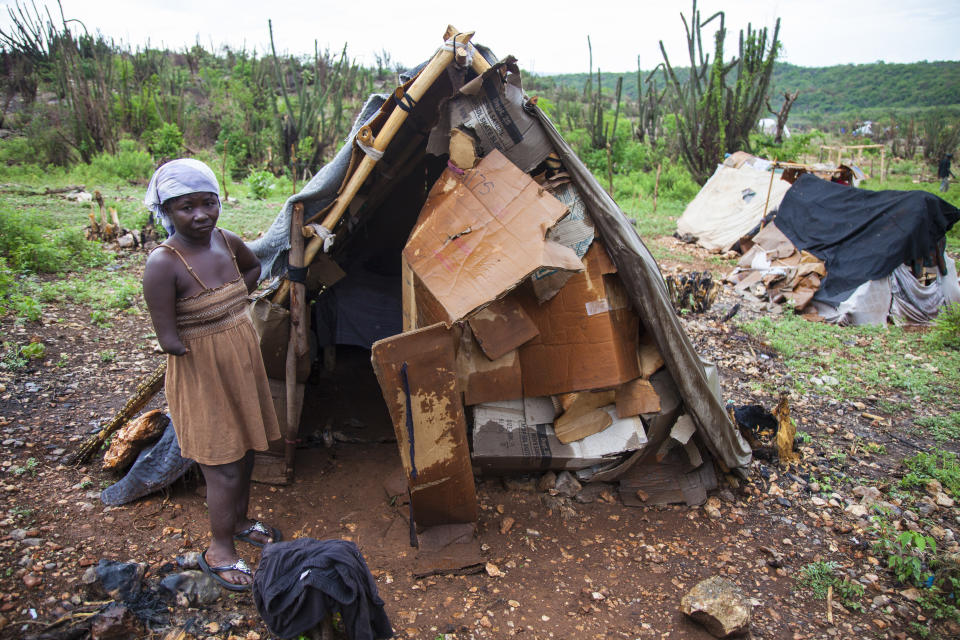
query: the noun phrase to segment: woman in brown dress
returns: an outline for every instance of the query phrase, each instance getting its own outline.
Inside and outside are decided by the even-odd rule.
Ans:
[[[268,449],[268,441],[281,437],[256,334],[247,312],[247,294],[256,287],[260,271],[259,261],[236,234],[215,227],[220,213],[219,189],[215,176],[204,163],[184,158],[160,166],[151,181],[146,200],[173,234],[148,257],[143,278],[144,294],[161,348],[169,355],[165,386],[171,416],[183,456],[198,461],[205,477],[212,541],[201,557],[201,567],[224,587],[233,590],[250,589],[253,572],[235,551],[234,538],[260,546],[280,539],[280,531],[250,519],[247,514],[254,451]]]

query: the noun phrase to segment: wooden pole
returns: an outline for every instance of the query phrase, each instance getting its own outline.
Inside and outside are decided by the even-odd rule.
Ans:
[[[655,181],[655,186],[653,196],[653,213],[656,213],[658,201],[658,194],[660,178],[661,174],[662,164],[658,163],[657,167],[657,171]]]
[[[881,182],[885,182],[885,146],[881,148],[881,159],[880,178]]]
[[[329,231],[333,230],[377,162],[369,155],[364,155],[331,209],[323,221],[322,226]],[[397,100],[402,100],[405,96],[414,103],[420,100],[454,58],[454,52],[441,47],[405,93],[399,86],[395,93]],[[379,152],[385,151],[407,117],[409,112],[395,107],[374,140],[372,147]],[[305,248],[304,264],[310,264],[323,247],[324,241],[321,237],[313,237]],[[273,300],[276,304],[283,304],[289,292],[289,281],[284,281]],[[457,35],[454,43],[466,45],[473,36],[473,31]],[[291,234],[291,245],[293,235],[303,235],[300,230],[295,234]]]
[[[227,156],[229,138],[225,138],[224,141],[221,177],[223,192],[223,200],[227,202],[229,198],[225,170],[226,172]]]
[[[299,426],[298,413],[299,400],[297,396],[297,365],[299,358],[306,350],[305,319],[305,285],[299,282],[292,284],[289,309],[290,327],[286,358],[285,379],[286,401],[286,426],[284,454],[286,472],[288,481],[292,480],[295,449]],[[304,239],[301,230],[303,226],[303,203],[295,203],[292,210],[290,239],[291,246],[288,256],[288,263],[291,268],[304,267]]]
[[[771,169],[771,177],[768,188],[768,192],[765,203],[760,223],[760,228],[762,229],[764,225],[764,219],[767,213],[767,209],[772,190],[772,186],[774,179],[775,175],[775,171],[778,166],[778,162],[776,157],[774,163]]]

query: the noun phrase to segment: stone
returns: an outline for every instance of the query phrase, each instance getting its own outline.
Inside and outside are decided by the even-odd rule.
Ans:
[[[537,486],[538,490],[542,492],[546,492],[556,487],[557,474],[553,471],[548,471],[542,475],[538,481]]]
[[[555,489],[559,495],[566,497],[571,498],[581,491],[582,486],[569,471],[562,471],[557,477]]]
[[[515,523],[515,519],[509,516],[505,516],[505,517],[501,519],[499,530],[502,535],[506,535],[510,530]]]
[[[199,562],[201,553],[197,552],[188,552],[176,557],[176,562],[179,567],[183,569],[198,569],[200,565]]]
[[[852,504],[847,506],[844,511],[854,517],[858,518],[865,517],[868,512],[866,507],[861,504]]]
[[[28,573],[23,576],[22,580],[24,584],[27,588],[32,588],[36,587],[41,584],[43,580],[42,577],[38,576],[33,573]]]
[[[941,507],[949,508],[954,506],[954,500],[945,493],[941,492],[935,495],[935,500],[936,504]]]
[[[221,595],[220,586],[212,577],[201,571],[192,570],[168,575],[159,583],[159,592],[166,597],[175,599],[179,605],[192,607],[211,604],[219,599]]]
[[[860,504],[866,507],[868,507],[882,500],[883,494],[876,487],[860,485],[854,488],[852,493],[860,498]]]
[[[917,514],[921,517],[927,517],[938,510],[938,506],[934,500],[928,496],[925,496],[916,502],[916,508]]]
[[[535,492],[537,488],[536,482],[533,478],[526,476],[520,476],[518,477],[504,477],[503,482],[504,485],[507,490],[526,492]]]
[[[142,580],[147,566],[143,563],[127,562],[120,562],[101,559],[96,567],[96,575],[105,592],[115,600],[122,601],[140,592]]]
[[[681,600],[681,611],[702,625],[715,637],[725,638],[746,632],[749,627],[752,608],[744,595],[734,583],[720,576],[713,576],[695,585]]]
[[[17,528],[10,531],[9,535],[13,540],[20,541],[24,540],[27,536],[27,531],[21,528]]]

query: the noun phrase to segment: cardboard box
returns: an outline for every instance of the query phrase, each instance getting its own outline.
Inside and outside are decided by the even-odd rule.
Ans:
[[[515,349],[536,336],[539,332],[536,326],[516,300],[512,296],[496,301],[473,315],[468,321],[475,339],[489,360],[494,360]]]
[[[629,307],[625,290],[615,273],[615,268],[600,243],[596,240],[584,257],[585,271],[574,275],[554,297],[541,305],[527,288],[515,294],[539,330],[540,334],[519,348],[525,396],[546,396],[578,391],[614,387],[640,376],[637,353],[639,319]]]
[[[581,469],[606,462],[622,453],[642,448],[647,441],[642,422],[637,416],[622,420],[614,418],[610,428],[575,442],[564,445],[556,438],[552,424],[527,424],[523,400],[478,404],[473,410],[473,463],[484,471],[524,471],[554,469]],[[611,405],[608,409],[612,417],[616,409]]]
[[[457,383],[456,360],[456,332],[439,323],[431,327],[401,334],[376,342],[372,349],[372,363],[395,429],[401,460],[410,487],[413,518],[418,529],[443,524],[476,522],[478,510],[466,431],[466,422]]]
[[[447,169],[432,190],[403,252],[404,258],[445,312],[442,321],[449,325],[501,297],[538,269],[545,268],[579,271],[584,265],[573,250],[546,239],[546,233],[567,211],[566,206],[537,184],[498,151],[493,150],[471,170],[459,175]]]
[[[462,333],[457,354],[457,370],[465,405],[473,405],[488,402],[515,398],[522,395],[522,382],[519,355],[516,350],[510,351],[495,360],[489,360],[472,336],[470,330],[467,326]]]

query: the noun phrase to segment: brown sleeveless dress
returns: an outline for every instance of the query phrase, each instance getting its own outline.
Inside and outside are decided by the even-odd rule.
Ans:
[[[204,290],[200,294],[175,301],[178,336],[190,352],[181,356],[168,356],[165,390],[172,420],[183,456],[206,465],[219,465],[237,461],[250,450],[267,451],[269,441],[279,439],[281,435],[256,333],[248,313],[247,288],[231,250],[238,278],[213,289],[206,287],[180,252],[175,247],[160,245],[176,254]],[[229,249],[221,230],[221,237]]]

